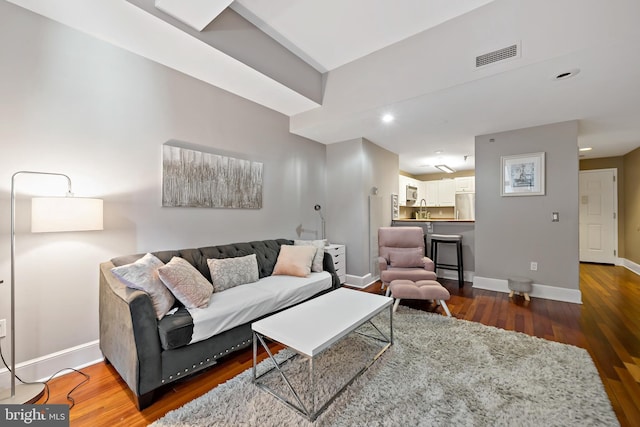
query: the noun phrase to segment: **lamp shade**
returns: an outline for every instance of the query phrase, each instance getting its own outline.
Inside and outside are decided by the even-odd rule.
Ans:
[[[32,199],[32,209],[31,232],[57,232],[78,231],[103,230],[103,199],[67,197],[39,197]]]

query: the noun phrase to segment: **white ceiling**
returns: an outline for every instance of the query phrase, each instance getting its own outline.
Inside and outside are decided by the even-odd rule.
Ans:
[[[456,0],[235,0],[230,7],[320,71],[327,72],[324,96],[320,105],[122,0],[47,0],[8,0],[12,2],[290,116],[292,132],[327,144],[362,137],[399,154],[401,170],[416,174],[436,172],[432,165],[443,162],[459,170],[473,168],[474,137],[478,135],[568,120],[579,120],[579,145],[593,147],[586,157],[620,156],[640,146],[640,50],[640,28],[636,21],[640,14],[640,3],[636,0]],[[476,70],[473,63],[475,56],[520,42],[521,56]],[[181,3],[188,3],[189,15],[198,19],[197,6],[201,3],[211,15],[212,3],[225,4],[229,0],[194,1],[159,0],[179,18]],[[558,81],[553,77],[572,68],[581,70],[574,78]],[[389,124],[381,124],[380,117],[390,111],[397,119]]]
[[[493,0],[363,0],[268,0],[237,0],[230,6],[262,30],[300,56],[321,72],[330,71],[364,56],[433,27],[492,1]]]

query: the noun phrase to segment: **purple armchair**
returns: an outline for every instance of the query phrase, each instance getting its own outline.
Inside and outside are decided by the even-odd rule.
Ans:
[[[425,256],[425,249],[424,234],[421,227],[380,227],[378,232],[379,258],[378,259],[382,289],[389,286],[392,280],[401,279],[416,281],[425,280],[437,280],[434,263],[431,259]]]

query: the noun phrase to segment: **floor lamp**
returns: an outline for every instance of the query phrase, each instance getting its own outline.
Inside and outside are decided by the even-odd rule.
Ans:
[[[326,239],[325,229],[326,223],[325,225],[325,220],[321,210],[321,206],[318,204],[317,203],[314,207],[314,210],[318,212],[320,216],[322,224],[322,238],[323,240]]]
[[[15,404],[34,403],[44,392],[44,383],[24,383],[16,384],[15,347],[15,231],[15,181],[17,176],[25,174],[37,175],[58,176],[66,178],[68,186],[66,197],[45,197],[32,199],[31,232],[55,232],[103,230],[103,203],[102,199],[79,198],[73,197],[71,181],[67,175],[57,173],[26,171],[20,171],[12,174],[11,185],[11,300],[11,387],[9,396],[4,390],[0,397],[0,404]]]

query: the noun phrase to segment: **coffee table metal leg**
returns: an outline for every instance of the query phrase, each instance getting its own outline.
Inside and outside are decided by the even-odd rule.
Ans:
[[[390,325],[389,323],[390,331],[390,344],[393,344],[393,308],[391,305],[389,308],[389,313]]]
[[[280,367],[280,365],[277,361],[264,341],[262,336],[254,331],[254,333],[267,353],[269,358],[275,366],[262,374],[259,377],[254,375],[254,382],[257,386],[266,391],[293,409],[297,410],[307,417],[311,417],[312,413],[307,409],[296,391]],[[276,369],[297,401],[300,407],[297,407],[265,385],[257,382],[258,379],[272,371],[274,369]]]
[[[256,332],[253,332],[253,365],[252,369],[253,375],[253,380],[254,384],[257,378],[256,374],[257,372],[256,368],[257,364],[257,337]]]
[[[393,343],[393,306],[389,305],[389,312],[390,318],[389,323],[390,332],[388,338],[371,320],[367,321],[376,329],[383,339],[361,333],[360,334],[387,344],[339,390],[332,395],[320,408],[316,410],[316,384],[314,358],[309,356],[309,376],[310,386],[309,390],[311,394],[310,411],[304,404],[296,391],[286,376],[265,342],[262,335],[254,331],[253,353],[253,382],[259,387],[275,397],[289,407],[297,411],[308,418],[311,421],[315,421],[322,412],[350,385],[368,369]],[[266,385],[259,382],[257,380],[275,369],[277,370],[291,392],[300,406],[295,405],[272,390]],[[257,346],[258,340],[266,351],[274,366],[258,376],[256,368],[257,364]],[[284,363],[292,358],[290,358],[282,362]]]

